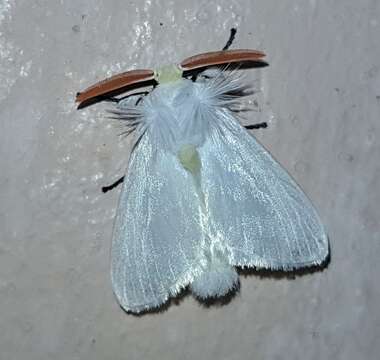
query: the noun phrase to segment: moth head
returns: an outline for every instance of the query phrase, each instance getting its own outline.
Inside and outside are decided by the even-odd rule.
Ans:
[[[176,65],[172,64],[170,65],[166,65],[161,67],[154,71],[154,78],[159,84],[166,83],[174,82],[179,80],[182,79],[182,74],[183,74],[182,70]]]

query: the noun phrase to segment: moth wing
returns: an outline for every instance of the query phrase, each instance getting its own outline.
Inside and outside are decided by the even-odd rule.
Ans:
[[[132,153],[120,198],[114,226],[111,255],[111,273],[113,288],[120,304],[125,310],[137,313],[163,304],[169,296],[177,293],[190,282],[198,270],[199,262],[197,252],[202,240],[198,202],[193,187],[192,179],[180,165],[174,155],[170,155],[154,148],[147,131]]]
[[[286,270],[321,264],[328,255],[328,239],[317,213],[309,200],[292,178],[248,132],[232,116],[220,113],[218,117],[220,125],[214,130],[218,133],[211,136],[201,151],[203,184],[208,202],[209,211],[213,224],[215,235],[223,238],[230,254],[230,261],[232,265]]]

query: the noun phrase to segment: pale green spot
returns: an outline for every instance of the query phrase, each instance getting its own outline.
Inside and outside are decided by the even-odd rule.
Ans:
[[[191,144],[185,144],[179,150],[177,155],[180,162],[183,167],[193,175],[195,176],[200,173],[201,166],[201,162],[198,151],[197,150],[195,146]]]
[[[177,81],[181,79],[182,79],[182,72],[177,65],[167,65],[155,70],[154,75],[155,80],[159,83],[168,83]]]

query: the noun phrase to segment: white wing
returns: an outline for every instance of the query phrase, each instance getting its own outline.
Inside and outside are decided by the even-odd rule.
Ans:
[[[315,209],[299,187],[288,174],[270,155],[236,120],[231,114],[222,109],[215,112],[213,133],[200,151],[202,162],[202,187],[207,199],[210,220],[213,224],[215,235],[223,241],[229,251],[230,265],[277,269],[289,269],[321,264],[328,255],[328,240]]]
[[[183,88],[174,89],[181,97],[181,108],[177,109],[172,103],[172,89],[163,87],[158,100],[153,95],[148,101],[156,99],[156,103],[149,107],[157,121],[165,110],[165,122],[156,121],[156,137],[174,133],[174,139],[183,137],[183,144],[196,146],[201,165],[199,179],[194,177],[180,163],[178,156],[157,146],[156,140],[147,130],[131,157],[120,200],[114,228],[112,246],[112,280],[114,291],[122,307],[135,313],[158,306],[200,276],[206,275],[215,256],[227,256],[230,265],[260,267],[285,270],[321,264],[328,254],[328,240],[317,214],[310,202],[297,185],[290,177],[237,121],[227,109],[232,103],[228,94],[241,87],[239,81],[223,78],[199,83],[186,83]],[[136,112],[122,116],[135,127]],[[178,120],[184,120],[185,131],[174,132],[178,127]],[[168,117],[165,108],[172,107],[173,117]],[[194,97],[190,96],[190,85],[195,87]],[[193,144],[194,139],[203,139]],[[201,286],[210,286],[208,281]],[[169,142],[160,140],[158,144]]]
[[[158,306],[166,301],[170,295],[175,295],[192,280],[199,269],[199,248],[202,244],[202,235],[200,229],[199,201],[194,190],[193,178],[180,166],[177,158],[173,155],[153,148],[148,131],[142,138],[136,149],[131,156],[120,199],[114,227],[111,256],[111,274],[114,291],[122,307],[128,311],[138,312]]]

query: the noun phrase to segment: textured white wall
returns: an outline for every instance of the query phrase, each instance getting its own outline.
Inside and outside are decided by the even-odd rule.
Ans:
[[[30,1],[0,0],[0,360],[83,359],[365,359],[379,359],[380,314],[379,309],[380,205],[380,79],[379,64],[380,4],[377,0],[347,1],[256,1],[248,0],[204,1],[40,0]],[[269,121],[269,129],[255,131],[256,136],[291,173],[314,202],[330,234],[332,257],[329,267],[322,272],[289,279],[250,275],[242,278],[241,292],[226,306],[205,307],[187,295],[164,312],[137,317],[125,314],[114,299],[109,278],[109,252],[112,224],[120,188],[103,195],[99,188],[123,175],[129,153],[128,141],[119,141],[117,126],[103,117],[105,105],[100,104],[76,112],[74,101],[75,92],[106,76],[135,67],[152,67],[197,53],[222,48],[231,26],[239,28],[234,47],[262,48],[268,55],[269,67],[259,70],[264,97],[265,114],[252,113],[250,122]]]

